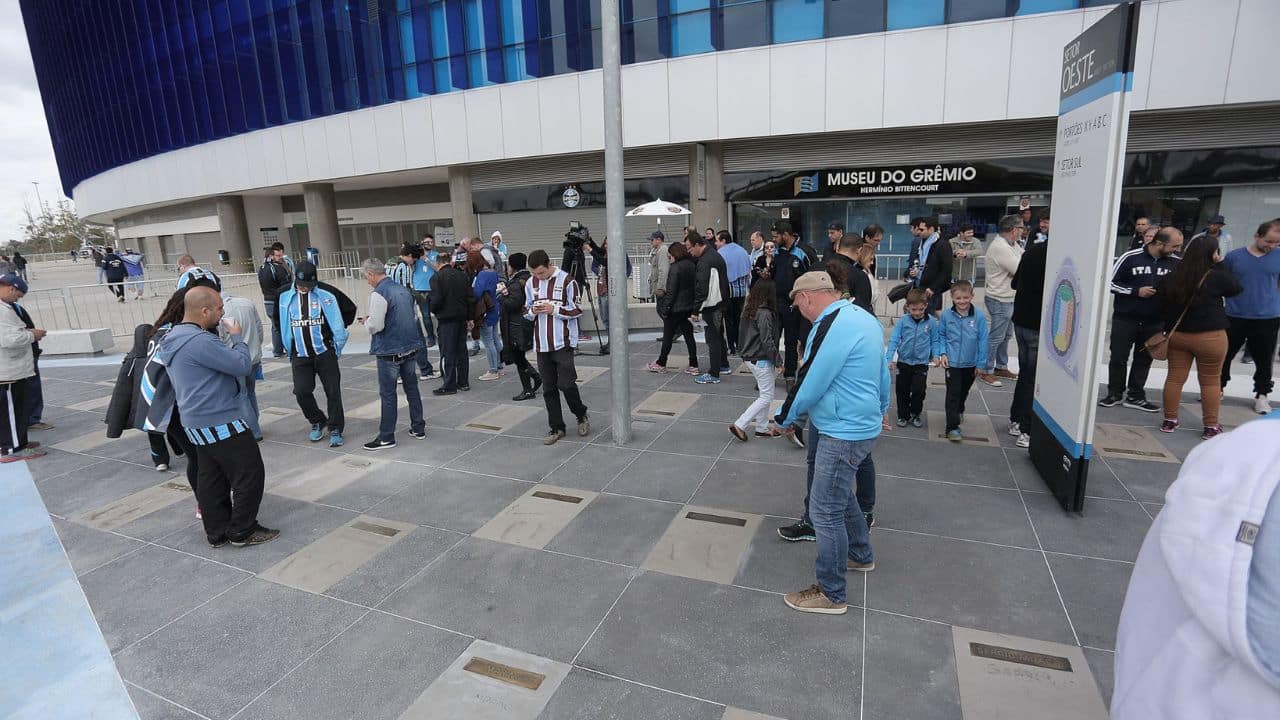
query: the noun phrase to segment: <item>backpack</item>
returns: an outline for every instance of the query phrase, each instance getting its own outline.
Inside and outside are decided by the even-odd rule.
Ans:
[[[323,282],[317,282],[317,287],[326,291],[334,295],[337,300],[341,315],[343,319],[344,327],[349,327],[355,322],[357,311],[357,306],[345,293],[333,286]]]

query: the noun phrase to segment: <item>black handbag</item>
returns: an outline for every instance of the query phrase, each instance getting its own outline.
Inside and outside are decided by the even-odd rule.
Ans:
[[[895,286],[889,290],[886,296],[890,302],[895,303],[904,300],[909,292],[914,287],[913,283],[907,282]]]

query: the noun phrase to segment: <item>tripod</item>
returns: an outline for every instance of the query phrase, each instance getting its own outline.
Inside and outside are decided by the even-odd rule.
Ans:
[[[607,336],[601,334],[599,320],[599,309],[596,302],[595,295],[586,281],[585,272],[585,257],[581,248],[566,246],[564,260],[566,271],[580,286],[589,307],[593,310],[592,314],[596,335],[600,343],[599,355],[608,355],[610,351]]]

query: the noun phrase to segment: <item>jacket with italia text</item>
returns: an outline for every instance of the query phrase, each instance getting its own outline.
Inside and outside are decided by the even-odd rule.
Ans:
[[[1178,261],[1171,257],[1154,258],[1146,248],[1142,248],[1129,251],[1120,256],[1113,265],[1111,274],[1110,291],[1115,296],[1114,307],[1115,315],[1136,319],[1155,319],[1161,316],[1161,302],[1155,296],[1144,298],[1138,294],[1139,289],[1146,286],[1155,287],[1157,280],[1171,272]]]
[[[988,350],[989,321],[985,314],[975,306],[971,306],[970,311],[967,315],[962,315],[952,306],[943,311],[941,319],[942,349],[947,358],[949,367],[962,368],[974,367],[981,368],[986,367]]]
[[[799,424],[799,418],[806,414],[820,433],[836,439],[853,441],[873,439],[880,434],[882,419],[889,406],[890,376],[884,357],[883,330],[875,317],[844,299],[831,304],[814,322],[806,344],[805,361],[800,369],[796,384],[776,416],[779,426],[787,427]]]
[[[333,294],[319,288],[312,288],[305,298],[292,287],[279,295],[278,306],[281,329],[281,338],[286,353],[301,357],[320,355],[332,347],[340,357],[348,338],[348,332],[345,326],[338,301]],[[302,306],[305,300],[308,307],[307,317],[302,317]]]

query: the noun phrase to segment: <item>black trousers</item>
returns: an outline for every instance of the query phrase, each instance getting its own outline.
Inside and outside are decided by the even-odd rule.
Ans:
[[[271,339],[274,357],[283,357],[285,352],[283,344],[277,302],[274,300],[264,300],[264,308],[271,321]]]
[[[807,334],[807,322],[795,308],[789,307],[780,311],[784,343],[784,378],[795,378],[799,357],[799,344],[804,341]]]
[[[547,411],[550,430],[566,430],[560,395],[563,394],[569,409],[577,419],[581,420],[587,416],[588,410],[582,400],[576,382],[577,378],[572,347],[552,352],[541,352],[537,354],[538,368],[543,380],[543,395]]]
[[[907,419],[918,416],[922,413],[927,384],[929,365],[925,364],[914,365],[898,362],[896,384],[897,415],[899,419]]]
[[[959,418],[965,411],[966,400],[976,377],[976,368],[972,367],[965,368],[951,368],[946,371],[946,401],[945,406],[947,431],[959,429],[961,423]]]
[[[123,280],[113,281],[109,279],[107,284],[110,290],[117,299],[122,299],[125,294]]]
[[[1115,314],[1112,319],[1108,384],[1108,395],[1123,395],[1127,392],[1127,397],[1134,400],[1145,399],[1145,386],[1153,359],[1144,346],[1148,338],[1163,330],[1163,321],[1159,319],[1146,319],[1129,317]],[[1126,385],[1126,367],[1131,354],[1132,362]]]
[[[728,301],[724,319],[726,337],[729,354],[737,355],[738,343],[740,335],[740,321],[746,297],[732,297]]]
[[[703,371],[715,377],[719,377],[722,368],[728,366],[728,355],[725,342],[724,325],[724,304],[716,308],[707,308],[702,311],[701,316],[706,325],[705,337],[709,356],[708,365]]]
[[[672,312],[663,320],[663,333],[660,353],[657,359],[657,364],[665,367],[676,335],[679,334],[683,336],[688,351],[690,367],[698,367],[696,344],[692,324],[689,319],[691,313],[687,312],[680,313]]]
[[[6,455],[26,447],[27,443],[28,417],[27,413],[28,403],[26,396],[27,390],[25,379],[0,384],[0,455]]]
[[[534,384],[540,381],[540,374],[534,370],[527,358],[526,352],[511,346],[504,346],[504,359],[515,366],[523,389],[527,391],[532,389]]]
[[[193,493],[197,490],[198,462],[194,444],[187,438],[185,434],[175,423],[171,422],[170,428],[166,433],[148,432],[148,439],[150,446],[150,452],[153,464],[162,464],[171,465],[171,457],[169,448],[172,447],[174,452],[186,458],[186,476]]]
[[[1256,365],[1253,379],[1255,395],[1270,395],[1273,389],[1273,363],[1276,352],[1277,335],[1280,330],[1280,318],[1260,319],[1246,319],[1229,317],[1230,326],[1227,331],[1228,337],[1228,348],[1222,371],[1222,386],[1225,388],[1231,377],[1230,369],[1232,361],[1239,350],[1244,346]]]
[[[456,389],[469,386],[469,358],[467,352],[467,332],[466,323],[462,321],[442,321],[438,323],[437,334],[443,378],[443,389]]]
[[[225,537],[236,542],[250,535],[257,525],[257,515],[264,491],[265,471],[258,444],[247,430],[215,444],[195,446],[199,466],[196,493],[207,538],[212,541]]]
[[[341,379],[339,362],[335,351],[331,349],[315,357],[299,357],[295,356],[290,359],[295,396],[301,410],[310,424],[326,425],[331,430],[343,432],[345,424],[344,411],[341,394]],[[326,394],[328,415],[319,409],[314,394],[317,375]]]

